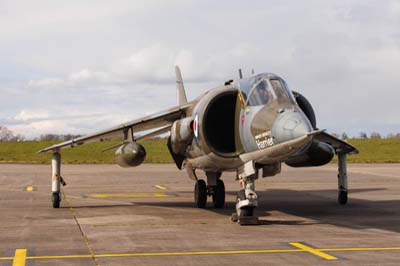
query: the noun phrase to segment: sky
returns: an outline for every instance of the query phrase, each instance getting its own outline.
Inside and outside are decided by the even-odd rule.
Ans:
[[[317,0],[210,1],[206,0],[130,1],[72,1],[8,1],[0,0],[0,125],[5,125],[15,133],[31,138],[47,133],[64,134],[87,134],[176,105],[174,65],[180,66],[189,100],[206,91],[222,84],[227,80],[238,78],[238,68],[242,68],[245,76],[254,69],[256,73],[271,72],[283,77],[291,88],[304,94],[313,105],[317,118],[317,126],[328,131],[356,136],[361,132],[380,132],[384,134],[400,131],[400,1],[382,0],[378,1],[364,0],[343,1]]]

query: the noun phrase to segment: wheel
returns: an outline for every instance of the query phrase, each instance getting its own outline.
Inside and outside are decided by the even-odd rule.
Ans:
[[[214,189],[214,193],[212,195],[213,204],[214,208],[223,208],[225,203],[225,188],[224,183],[221,179],[217,180],[217,185]]]
[[[196,181],[194,192],[194,197],[195,203],[198,208],[203,208],[206,206],[207,200],[207,189],[206,182],[203,180],[200,179]]]
[[[53,192],[52,197],[52,202],[53,208],[59,208],[60,206],[60,200],[61,202],[60,194],[56,192]]]
[[[238,213],[238,216],[253,216],[254,207],[245,207],[240,209],[240,213]],[[245,194],[245,190],[243,189],[239,191],[236,200],[236,202],[238,202],[242,200],[245,200],[246,198]]]
[[[242,208],[240,211],[240,215],[243,216],[253,216],[254,207],[245,207],[247,208]]]
[[[348,199],[348,195],[347,191],[339,191],[338,198],[338,200],[339,204],[344,205],[347,203]]]

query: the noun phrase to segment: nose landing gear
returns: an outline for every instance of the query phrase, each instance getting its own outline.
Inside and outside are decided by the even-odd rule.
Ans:
[[[255,191],[255,181],[258,177],[258,172],[254,166],[254,162],[250,161],[251,162],[246,163],[243,168],[238,171],[238,178],[243,189],[239,191],[236,200],[236,213],[232,213],[231,220],[240,224],[241,225],[253,225],[259,223],[258,218],[254,213],[255,208],[258,206],[258,197]]]

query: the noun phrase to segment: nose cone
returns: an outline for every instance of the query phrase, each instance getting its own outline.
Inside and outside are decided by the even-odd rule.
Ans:
[[[280,143],[301,137],[312,131],[312,125],[308,119],[303,113],[295,111],[290,111],[286,110],[286,111],[280,114],[275,121],[272,128],[272,134],[276,143]]]

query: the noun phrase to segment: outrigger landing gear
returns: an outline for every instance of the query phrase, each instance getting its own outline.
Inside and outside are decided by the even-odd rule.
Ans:
[[[54,152],[52,158],[52,204],[53,208],[59,208],[60,206],[61,199],[60,188],[60,183],[64,186],[67,184],[61,176],[61,157],[60,153],[56,152]]]
[[[198,208],[205,208],[207,201],[207,196],[211,196],[212,198],[214,208],[223,208],[225,201],[225,189],[224,182],[220,179],[221,173],[216,173],[206,172],[207,178],[207,186],[205,181],[199,178],[196,182],[194,192],[194,197],[195,203]]]
[[[60,206],[61,199],[60,194],[60,190],[61,170],[61,157],[60,153],[56,152],[54,152],[52,158],[52,202],[53,208],[59,208]]]
[[[347,173],[346,154],[344,153],[339,152],[338,155],[338,203],[342,205],[346,204],[348,200],[348,186]]]
[[[238,178],[243,189],[239,191],[237,196],[236,203],[236,213],[232,213],[231,220],[237,222],[241,225],[253,225],[259,223],[258,218],[254,213],[254,209],[258,206],[258,197],[255,191],[255,181],[258,177],[258,173],[257,169],[255,169],[253,160],[243,165],[245,166],[238,171]]]

